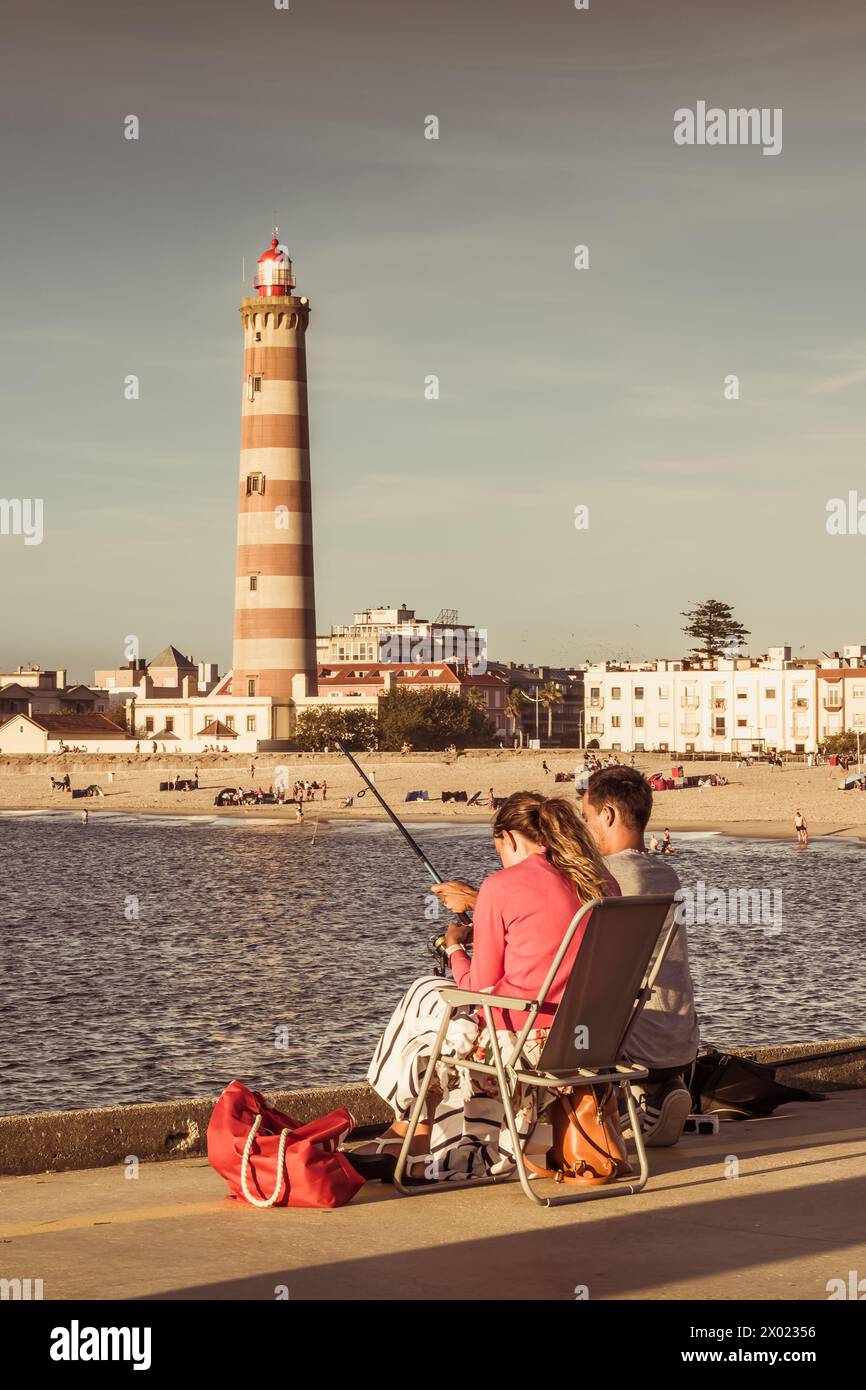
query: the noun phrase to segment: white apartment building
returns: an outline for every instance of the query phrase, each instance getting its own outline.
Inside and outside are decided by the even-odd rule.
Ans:
[[[416,616],[416,610],[403,606],[371,608],[354,613],[352,623],[333,626],[327,636],[317,636],[317,660],[322,664],[357,662],[379,662],[398,663],[444,661],[472,664],[479,675],[486,667],[486,633],[460,621],[455,610],[444,610],[433,620]]]
[[[614,751],[696,755],[701,753],[760,754],[768,751],[813,752],[826,733],[819,716],[818,664],[792,661],[790,647],[775,647],[759,660],[721,658],[708,662],[658,660],[644,663],[588,664],[584,667],[586,741]]]

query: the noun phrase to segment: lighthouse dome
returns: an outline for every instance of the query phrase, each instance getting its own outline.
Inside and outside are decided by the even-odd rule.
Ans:
[[[278,229],[274,227],[274,234],[269,248],[258,258],[257,271],[254,281],[254,286],[260,297],[288,296],[294,288],[296,283],[292,270],[292,263],[286,247],[279,242]]]

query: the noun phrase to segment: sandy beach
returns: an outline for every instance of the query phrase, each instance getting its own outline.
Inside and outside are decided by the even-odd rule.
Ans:
[[[277,806],[216,808],[213,800],[223,786],[269,789],[278,767],[287,767],[289,783],[298,778],[327,783],[327,798],[323,803],[320,792],[305,808],[306,816],[320,821],[385,818],[370,792],[359,798],[363,785],[349,763],[338,754],[213,755],[200,757],[166,754],[113,757],[93,754],[46,757],[10,757],[0,760],[0,811],[52,810],[145,813],[283,818],[295,823],[295,808]],[[791,763],[781,771],[762,764],[738,768],[735,763],[685,763],[685,775],[717,771],[729,778],[729,786],[656,792],[652,828],[716,830],[731,834],[793,838],[793,813],[800,808],[812,834],[866,838],[866,794],[838,791],[839,769]],[[457,755],[369,753],[359,759],[389,803],[406,821],[487,821],[489,809],[441,800],[442,790],[480,792],[486,802],[490,787],[498,797],[524,788],[573,798],[573,783],[555,783],[555,772],[572,772],[580,756],[570,750],[478,750]],[[74,789],[97,783],[106,795],[84,800],[51,789],[51,780],[68,772]],[[199,768],[199,790],[192,792],[159,792],[159,782],[190,775]],[[671,771],[657,756],[637,755],[636,765],[642,772]],[[428,801],[405,802],[407,791],[425,789]],[[356,798],[352,809],[340,809],[340,799],[351,794]]]

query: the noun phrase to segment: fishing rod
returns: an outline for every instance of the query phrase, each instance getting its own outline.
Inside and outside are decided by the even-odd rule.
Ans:
[[[375,785],[340,739],[334,739],[340,751],[350,762],[417,857],[421,860],[431,879],[438,884],[445,881],[428,859],[424,852],[385,800]],[[437,961],[437,973],[444,975],[447,962],[444,944],[445,939],[444,934],[439,934],[430,940],[427,947]],[[457,914],[457,920],[463,924],[471,927],[472,920],[466,912]]]

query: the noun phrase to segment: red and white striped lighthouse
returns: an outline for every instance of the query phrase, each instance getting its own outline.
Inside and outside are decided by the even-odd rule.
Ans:
[[[293,677],[305,674],[308,694],[316,694],[316,638],[305,337],[310,312],[307,297],[296,297],[292,263],[275,230],[270,248],[259,258],[253,296],[242,298],[240,309],[244,334],[244,358],[232,692],[234,697],[270,696],[283,705],[291,702]]]

